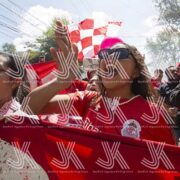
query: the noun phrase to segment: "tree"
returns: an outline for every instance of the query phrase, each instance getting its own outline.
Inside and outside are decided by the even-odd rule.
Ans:
[[[2,47],[2,50],[7,53],[10,53],[11,54],[16,52],[16,48],[14,44],[9,43],[5,43]]]
[[[147,39],[147,43],[146,47],[150,50],[152,57],[155,62],[156,66],[158,64],[166,65],[170,64],[174,64],[175,65],[179,59],[180,58],[179,53],[180,42],[180,38],[178,38],[176,34],[170,33],[166,31],[163,31],[158,34],[157,35],[156,39],[154,41],[151,37],[151,39]],[[161,68],[160,66],[159,68]]]
[[[54,37],[54,30],[56,19],[54,19],[50,27],[44,32],[43,33],[40,37],[37,38],[35,43],[26,43],[27,47],[29,47],[35,49],[43,54],[44,52],[46,59],[47,60],[51,60],[52,58],[50,53],[50,49],[51,47],[55,47],[55,48],[57,47]],[[68,25],[69,23],[69,21],[64,17],[60,19],[65,25]]]
[[[164,25],[170,29],[171,28],[174,32],[178,32],[179,29],[180,31],[180,1],[178,0],[155,0],[155,6],[160,10],[159,19],[159,23],[163,25]]]
[[[151,54],[154,62],[152,63],[155,65],[159,64],[166,65],[170,64],[175,65],[178,61],[180,58],[180,53],[179,55],[180,47],[180,1],[178,0],[155,0],[155,5],[159,10],[159,16],[158,20],[159,24],[163,27],[162,31],[161,31],[157,34],[156,38],[148,38],[146,42],[146,46],[149,51]],[[160,68],[162,67],[157,67]]]
[[[39,57],[41,56],[41,52],[32,50],[28,50],[29,58],[30,63],[38,63],[39,61]]]

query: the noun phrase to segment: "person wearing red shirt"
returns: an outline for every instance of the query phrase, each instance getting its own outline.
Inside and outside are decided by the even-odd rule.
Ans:
[[[135,138],[143,138],[156,141],[162,141],[171,144],[175,144],[174,138],[171,132],[171,129],[167,121],[164,116],[164,111],[163,106],[158,106],[152,101],[151,96],[149,85],[149,81],[144,74],[145,70],[144,58],[135,47],[121,42],[113,41],[118,38],[108,38],[103,41],[101,45],[101,49],[98,54],[100,60],[98,73],[99,81],[99,92],[78,92],[74,94],[60,95],[56,95],[58,91],[69,87],[75,76],[72,74],[66,79],[60,79],[59,77],[44,85],[32,91],[29,95],[30,100],[28,104],[32,111],[37,114],[50,113],[60,113],[68,111],[69,115],[82,117],[80,121],[76,121],[79,127],[89,130],[113,134]],[[61,32],[56,31],[56,35],[58,46],[62,49],[65,56],[70,52],[77,51],[75,46],[71,44],[68,35],[64,36]],[[51,49],[52,56],[57,59],[56,53],[54,49]],[[57,27],[63,28],[62,22],[57,21]],[[59,105],[64,103],[70,108],[67,111],[65,107]],[[71,106],[69,102],[73,102],[73,106]],[[56,63],[60,63],[58,59]],[[67,125],[71,124],[67,121]]]
[[[156,69],[154,72],[154,76],[152,77],[151,82],[154,88],[157,89],[159,88],[162,83],[163,73],[164,72],[160,69]]]

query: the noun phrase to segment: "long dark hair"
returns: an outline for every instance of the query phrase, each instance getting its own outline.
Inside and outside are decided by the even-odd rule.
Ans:
[[[134,59],[136,64],[136,68],[138,69],[139,75],[138,77],[133,80],[132,87],[132,92],[136,95],[140,95],[144,98],[146,99],[146,98],[151,96],[153,95],[151,89],[151,87],[150,82],[151,84],[150,74],[146,65],[144,61],[145,59],[145,57],[139,52],[135,46],[133,46],[126,44],[127,48],[130,50],[132,58]]]
[[[131,56],[130,54],[130,58],[132,58],[135,60],[137,71],[138,69],[139,75],[139,76],[133,79],[133,80],[132,84],[131,89],[133,93],[133,94],[137,95],[141,95],[144,99],[148,99],[146,98],[149,97],[153,95],[151,88],[150,81],[150,75],[144,61],[145,58],[144,57],[137,49],[135,46],[127,45],[129,44],[123,44],[129,49]],[[106,92],[106,90],[102,82],[102,80],[101,76],[98,76],[99,82],[98,80],[99,91],[96,96],[92,99],[91,105],[93,105],[95,103],[99,102],[99,101],[103,95],[104,96]],[[149,74],[149,78],[148,76]]]
[[[29,95],[29,83],[27,79],[26,70],[25,72],[24,67],[22,67],[24,72],[23,75],[23,77],[21,77],[22,81],[19,86],[14,89],[12,93],[12,97],[15,98],[21,103],[23,100],[25,96],[27,96],[28,93]],[[15,59],[13,55],[2,53],[4,54],[0,54],[0,58],[1,57],[5,59],[5,65],[6,67],[14,72],[18,72],[19,70],[17,66],[17,62],[16,64]],[[10,79],[13,81],[14,79],[18,78],[18,76],[12,75],[10,75]]]

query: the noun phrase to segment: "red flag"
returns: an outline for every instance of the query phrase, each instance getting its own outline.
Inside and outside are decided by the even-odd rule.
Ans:
[[[108,22],[104,22],[103,25],[95,21],[97,20],[91,19],[85,19],[79,23],[77,27],[75,27],[71,25],[68,26],[70,38],[72,42],[77,44],[79,50],[78,59],[78,60],[82,62],[84,58],[90,58],[95,57],[99,49],[99,46],[103,39],[106,37],[109,25],[120,26],[121,26],[122,22],[116,22],[112,21]]]
[[[39,86],[48,82],[56,77],[53,72],[53,71],[57,70],[57,67],[54,61],[49,61],[49,62],[33,64],[28,66],[28,65],[26,66],[27,76],[30,84],[31,90]],[[83,91],[86,89],[87,83],[88,82],[84,81],[76,79],[68,89],[63,90],[58,93],[63,94],[64,94],[76,92],[76,90]],[[32,75],[33,73],[33,77]]]
[[[28,78],[30,84],[31,90],[37,87],[38,86],[43,84],[51,80],[55,77],[52,72],[53,72],[53,70],[57,69],[56,65],[54,61],[48,61],[50,62],[35,63],[37,64],[26,65],[27,78]]]
[[[151,141],[134,139],[130,138],[107,134],[88,131],[82,129],[62,126],[51,122],[46,118],[40,121],[39,124],[31,124],[30,119],[25,118],[23,123],[18,125],[10,121],[6,123],[4,121],[0,121],[0,146],[1,152],[0,167],[5,173],[0,173],[2,178],[11,174],[12,172],[19,172],[22,179],[27,178],[31,179],[31,175],[35,172],[42,178],[42,174],[36,169],[33,170],[25,156],[18,156],[24,158],[19,158],[20,162],[27,161],[27,167],[16,169],[16,163],[12,166],[13,162],[17,162],[19,157],[15,155],[16,150],[10,147],[17,143],[22,152],[29,155],[37,164],[41,166],[42,172],[45,172],[49,179],[57,180],[58,179],[83,179],[81,180],[90,179],[140,179],[168,179],[168,180],[180,178],[180,148],[178,147],[166,144],[163,146],[159,146],[159,143]],[[30,142],[28,147],[22,149],[23,145],[28,142]],[[16,173],[12,174],[16,180]],[[6,148],[8,143],[9,148]],[[7,158],[10,163],[7,163]]]

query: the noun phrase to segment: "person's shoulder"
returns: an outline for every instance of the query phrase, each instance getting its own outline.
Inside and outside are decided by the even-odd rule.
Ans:
[[[146,99],[143,97],[139,95],[137,96],[135,96],[134,99],[131,100],[132,104],[132,106],[136,108],[140,111],[142,110],[143,111],[148,110],[153,107],[156,108],[156,104],[152,97],[147,97]]]

